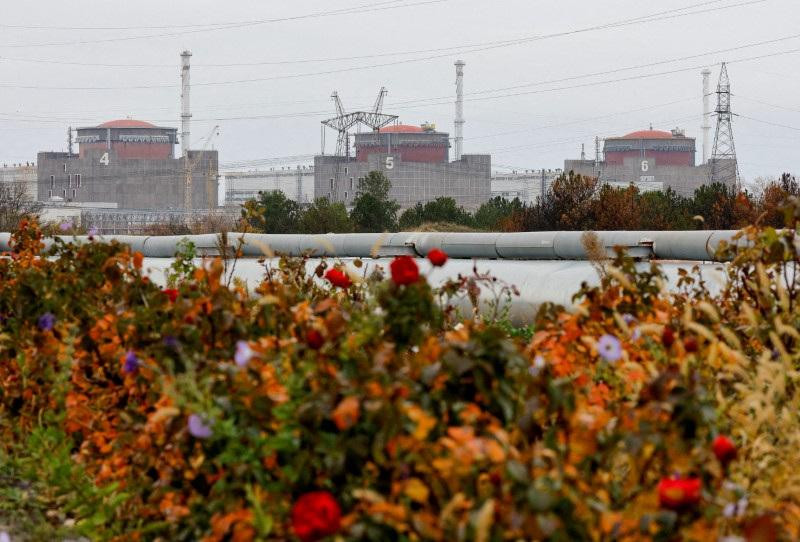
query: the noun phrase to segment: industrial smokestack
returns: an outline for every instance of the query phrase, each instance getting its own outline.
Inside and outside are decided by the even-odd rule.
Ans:
[[[464,69],[465,63],[461,60],[455,61],[456,71],[456,106],[454,147],[455,145],[455,161],[461,160],[463,149],[463,129],[465,122],[463,112],[463,81]]]
[[[190,133],[191,117],[190,92],[191,88],[190,75],[190,66],[191,52],[187,50],[181,54],[182,65],[181,78],[182,85],[181,89],[182,125],[182,130],[181,139],[183,156],[187,158],[190,147]]]
[[[711,128],[710,121],[711,112],[710,107],[710,81],[711,71],[708,69],[704,69],[701,73],[703,77],[703,123],[701,127],[703,135],[702,150],[702,164],[708,163],[710,148],[710,132]]]

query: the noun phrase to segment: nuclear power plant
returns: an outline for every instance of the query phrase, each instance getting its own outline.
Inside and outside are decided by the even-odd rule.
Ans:
[[[39,152],[36,165],[3,167],[3,182],[27,182],[27,192],[50,208],[61,209],[85,222],[108,225],[118,234],[140,225],[209,213],[236,215],[241,204],[265,191],[280,190],[303,206],[321,197],[352,207],[359,192],[359,180],[378,170],[391,181],[390,196],[404,209],[447,196],[468,210],[475,210],[494,196],[534,204],[564,171],[597,178],[600,183],[623,187],[633,185],[642,191],[670,189],[683,196],[691,196],[701,185],[718,182],[735,188],[740,182],[732,125],[731,86],[726,67],[723,63],[716,91],[716,108],[712,111],[711,71],[702,70],[702,102],[701,145],[681,128],[662,130],[652,126],[623,135],[597,138],[594,156],[565,160],[563,170],[539,168],[492,172],[492,155],[465,152],[464,61],[455,61],[454,133],[437,129],[435,122],[401,123],[398,115],[382,111],[388,91],[382,87],[372,108],[362,111],[347,111],[338,92],[332,94],[335,116],[322,121],[322,144],[319,154],[288,157],[290,165],[276,161],[273,167],[246,170],[227,167],[221,175],[218,152],[207,149],[218,127],[194,150],[191,139],[191,53],[185,50],[180,56],[180,129],[127,118],[69,130],[67,152]],[[333,129],[336,149],[327,153],[325,138]],[[712,117],[717,119],[712,139]]]
[[[466,209],[474,210],[491,198],[491,156],[487,154],[463,154],[463,91],[464,61],[456,61],[456,76],[455,157],[450,161],[450,137],[448,133],[437,131],[435,124],[428,123],[418,126],[403,124],[389,124],[397,120],[396,116],[383,114],[381,110],[386,91],[382,88],[372,112],[345,113],[337,92],[333,94],[338,117],[323,122],[323,125],[338,130],[337,153],[331,156],[319,155],[314,158],[314,196],[351,206],[358,193],[358,180],[374,170],[383,173],[391,183],[390,197],[404,209],[442,197],[450,197]],[[350,130],[361,125],[371,128],[370,132],[350,134]],[[351,157],[349,140],[353,138],[355,153]]]
[[[565,160],[564,169],[583,176],[596,177],[599,182],[621,187],[633,185],[643,191],[671,189],[681,196],[692,196],[699,187],[706,184],[719,183],[729,187],[739,187],[738,166],[731,122],[730,98],[731,94],[726,66],[723,62],[717,92],[717,129],[712,152],[709,156],[711,111],[709,105],[709,83],[710,71],[704,69],[701,73],[703,80],[703,138],[701,163],[697,164],[695,139],[686,136],[684,130],[678,128],[668,131],[648,129],[633,132],[621,137],[606,137],[601,151],[598,144],[595,159]]]

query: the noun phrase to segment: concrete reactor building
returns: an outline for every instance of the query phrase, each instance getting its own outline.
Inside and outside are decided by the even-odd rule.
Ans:
[[[583,176],[597,177],[600,182],[618,186],[628,186],[633,184],[643,191],[672,189],[681,196],[691,196],[697,188],[709,182],[710,170],[708,164],[696,165],[696,153],[695,138],[687,137],[683,130],[662,131],[650,129],[630,133],[625,136],[606,138],[603,147],[603,158],[597,156],[595,160],[565,160],[564,171],[572,171]]]
[[[436,131],[434,126],[428,124],[420,126],[398,124],[384,127],[372,132],[354,134],[355,157],[316,155],[314,165],[315,181],[314,198],[324,197],[351,206],[358,192],[358,180],[374,170],[384,173],[391,183],[390,196],[404,209],[442,197],[452,197],[459,205],[469,209],[475,209],[491,198],[491,155],[464,155],[454,161],[450,161],[450,139],[447,133]]]
[[[209,209],[217,206],[218,151],[187,151],[187,157],[175,158],[175,146],[177,142],[177,130],[135,120],[117,120],[91,127],[77,128],[78,153],[44,152],[38,154],[38,197],[39,201],[64,202],[79,204],[109,203],[120,209],[184,209],[187,172],[191,177],[191,208],[196,209]]]

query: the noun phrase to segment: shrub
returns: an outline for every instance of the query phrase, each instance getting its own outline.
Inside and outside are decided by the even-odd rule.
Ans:
[[[725,247],[731,280],[721,294],[712,297],[698,273],[684,272],[681,294],[667,294],[659,267],[640,270],[623,253],[605,267],[600,285],[577,291],[574,311],[544,306],[532,333],[509,334],[507,322],[480,316],[458,318],[449,302],[457,296],[474,298],[493,281],[461,276],[435,291],[407,259],[363,277],[350,270],[348,289],[326,285],[326,262],[309,275],[302,260],[281,259],[254,292],[222,284],[223,263],[216,259],[191,270],[186,257],[174,271],[175,291],[163,292],[142,270],[142,257],[119,244],[57,242],[45,253],[37,225],[25,222],[13,237],[13,252],[0,261],[0,443],[4,456],[27,466],[15,475],[48,482],[39,496],[78,532],[98,539],[229,540],[318,540],[333,533],[347,540],[641,540],[709,539],[745,534],[752,539],[798,538],[800,499],[797,469],[800,428],[798,266],[797,204],[787,214],[795,229],[746,228],[741,248]],[[54,457],[48,457],[27,436],[46,434]],[[737,450],[720,461],[717,436],[724,435]],[[71,451],[74,464],[64,463],[65,450]]]

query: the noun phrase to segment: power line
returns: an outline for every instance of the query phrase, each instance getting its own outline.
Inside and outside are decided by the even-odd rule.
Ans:
[[[740,98],[749,101],[770,107],[782,110],[791,112],[800,113],[800,109],[797,109],[779,105],[763,101],[756,99],[743,96],[737,94],[733,94],[736,98]]]
[[[364,7],[374,7],[394,3],[398,0],[387,0],[371,4],[361,4],[347,8],[324,12],[316,12],[302,15],[271,19],[263,19],[259,21],[233,21],[217,23],[149,26],[60,26],[40,25],[0,24],[0,28],[31,30],[66,30],[73,31],[130,30],[154,30],[177,29],[206,28],[212,28],[230,26],[249,23],[262,24],[326,16],[332,13],[336,13],[340,11],[352,10]]]
[[[465,49],[498,45],[512,45],[536,38],[534,35],[508,40],[465,44],[447,47],[406,51],[401,51],[342,57],[333,57],[313,59],[275,60],[244,63],[208,64],[196,63],[195,67],[251,67],[263,65],[285,65],[324,62],[332,62],[378,58],[385,57],[414,55],[448,51],[458,51]],[[5,57],[0,57],[0,59],[8,61],[96,67],[145,68],[175,68],[175,64],[115,64],[78,62],[58,60],[24,59]],[[609,24],[618,24],[622,22],[630,22],[641,21],[661,15],[666,15],[700,7],[707,6],[730,0],[712,0],[659,12]],[[727,9],[749,4],[749,2],[727,6],[719,9]],[[598,29],[606,27],[606,24],[589,28]]]
[[[683,17],[765,2],[766,0],[749,0],[728,6],[724,6],[680,13],[674,13],[679,10],[693,9],[698,6],[717,3],[721,0],[710,1],[685,8],[674,9],[655,13],[650,15],[566,31],[505,41],[485,46],[466,46],[467,50],[458,51],[459,54],[468,54],[533,42],[600,30],[608,29]],[[443,54],[438,54],[420,58],[406,59],[364,66],[354,66],[338,69],[268,77],[198,83],[192,86],[217,86],[247,84],[350,72],[432,60],[451,56],[451,52]],[[179,85],[171,83],[144,85],[132,85],[121,87],[62,87],[31,85],[13,85],[6,83],[1,83],[0,88],[10,88],[34,90],[85,91],[145,90],[163,88],[175,88]],[[451,51],[453,48],[439,49]]]
[[[199,28],[177,32],[132,36],[127,36],[93,40],[82,40],[67,42],[54,42],[30,44],[0,44],[0,48],[19,48],[54,47],[96,44],[180,36],[223,30],[237,29],[279,22],[303,19],[357,14],[406,8],[445,2],[449,0],[421,0],[416,2],[397,5],[385,5],[396,3],[397,0],[391,0],[378,3],[365,9],[347,8],[298,16],[275,19],[267,19],[227,24],[206,28]]]
[[[755,118],[740,114],[737,114],[736,116],[744,119],[771,126],[778,127],[795,131],[800,131],[800,127],[797,127],[763,120]]]
[[[485,94],[507,90],[569,81],[639,69],[697,58],[710,55],[731,52],[749,48],[762,46],[800,38],[800,34],[794,34],[788,36],[721,49],[715,50],[693,55],[668,59],[649,63],[630,66],[603,71],[571,76],[532,83],[522,83],[511,86],[492,89],[487,89],[465,93],[469,96]],[[323,100],[304,100],[300,101],[268,102],[235,105],[208,109],[234,109],[259,105],[277,105],[311,103],[323,103]],[[450,100],[451,96],[439,96],[428,98],[418,98],[395,102],[394,105],[419,104],[428,101]],[[174,108],[157,108],[152,111],[170,111]],[[59,117],[65,122],[71,121],[74,117],[67,118]],[[781,106],[759,102],[773,107],[782,108]],[[47,115],[46,119],[53,120],[53,115]],[[324,111],[310,112],[323,114]],[[792,111],[797,111],[786,107],[785,109]],[[37,118],[32,116],[28,118]]]

